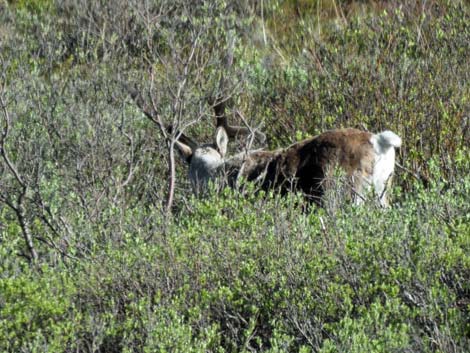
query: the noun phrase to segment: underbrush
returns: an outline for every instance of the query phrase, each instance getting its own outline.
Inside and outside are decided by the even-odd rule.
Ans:
[[[151,233],[123,235],[118,243],[113,238],[96,245],[86,259],[64,261],[52,268],[45,264],[36,270],[21,265],[21,260],[11,254],[16,244],[6,237],[1,243],[2,263],[0,285],[0,347],[1,351],[59,352],[78,351],[135,352],[280,351],[323,352],[465,352],[470,342],[470,328],[468,324],[470,297],[470,210],[468,204],[470,181],[467,175],[461,183],[449,188],[438,182],[430,191],[418,186],[391,209],[382,209],[369,205],[355,207],[345,204],[329,215],[320,209],[303,212],[301,198],[294,196],[285,198],[269,195],[245,197],[229,189],[202,200],[193,199],[169,222],[161,219],[159,230]],[[139,217],[138,211],[128,210],[128,217]]]
[[[5,352],[421,352],[467,352],[470,345],[470,195],[469,161],[470,121],[468,40],[470,31],[470,6],[463,0],[345,2],[335,1],[196,1],[189,7],[186,1],[94,1],[23,0],[0,2],[0,304],[0,351]],[[200,141],[208,141],[214,130],[214,99],[223,99],[230,124],[258,126],[267,134],[269,148],[278,148],[331,128],[354,127],[374,132],[390,129],[401,136],[391,208],[383,210],[369,203],[357,208],[342,200],[342,187],[332,189],[324,209],[307,208],[300,195],[255,194],[248,185],[244,195],[228,189],[200,200],[191,198],[183,163],[173,162],[170,145],[155,122],[145,117],[130,97],[128,88],[136,86],[153,104],[163,124],[171,124]],[[243,140],[230,146],[230,154],[242,151]],[[321,3],[329,8],[322,16]]]

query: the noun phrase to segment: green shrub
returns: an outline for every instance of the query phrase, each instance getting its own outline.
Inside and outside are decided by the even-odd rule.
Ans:
[[[66,270],[58,268],[53,270],[46,267],[41,268],[40,272],[33,272],[23,266],[20,273],[14,273],[2,266],[3,275],[0,280],[0,350],[6,352],[17,352],[21,351],[36,352],[48,351],[53,352],[63,351],[73,340],[80,324],[80,313],[76,312],[72,300],[75,293],[74,283]]]
[[[458,187],[444,188],[441,182],[428,191],[419,187],[391,209],[385,210],[366,205],[359,208],[344,203],[335,214],[328,215],[322,210],[303,211],[301,198],[264,195],[245,197],[230,189],[221,194],[214,194],[203,200],[193,200],[167,226],[165,233],[129,234],[116,243],[112,238],[102,238],[103,244],[93,249],[88,260],[66,262],[68,266],[44,267],[38,272],[9,265],[1,280],[1,336],[4,350],[26,349],[32,352],[46,346],[51,351],[68,351],[71,346],[82,351],[91,344],[107,351],[241,351],[245,350],[286,351],[358,352],[368,350],[375,352],[406,351],[464,351],[469,343],[468,314],[470,259],[468,194],[470,190],[470,181],[467,176]],[[128,211],[126,217],[139,218],[138,213]]]

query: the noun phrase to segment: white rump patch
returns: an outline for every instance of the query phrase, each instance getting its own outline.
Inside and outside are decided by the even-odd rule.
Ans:
[[[393,173],[395,164],[395,149],[401,146],[402,142],[401,138],[391,131],[385,131],[378,134],[372,135],[370,142],[372,143],[376,155],[372,181],[375,192],[382,206],[386,206],[387,204],[386,192],[387,182]]]
[[[385,153],[390,147],[398,148],[401,146],[402,142],[401,138],[397,135],[391,131],[388,130],[378,134],[372,135],[371,140],[372,145],[373,144],[374,148],[377,153]]]

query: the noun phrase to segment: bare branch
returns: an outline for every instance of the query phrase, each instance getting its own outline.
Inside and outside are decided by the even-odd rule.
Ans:
[[[251,137],[251,144],[258,135],[258,139],[261,144],[265,144],[266,140],[267,140],[266,135],[257,128],[253,129],[254,128],[251,128],[243,114],[238,110],[236,110],[236,114],[240,117],[245,125],[248,132]]]
[[[1,107],[4,117],[4,125],[2,131],[0,135],[0,153],[4,160],[9,170],[11,171],[15,178],[22,187],[26,187],[26,184],[15,166],[11,161],[5,149],[6,141],[9,132],[10,126],[10,122],[11,122],[8,110],[5,101],[3,94],[4,90],[2,86],[2,90],[0,93],[0,103]]]
[[[165,139],[170,140],[170,136],[173,135],[177,141],[178,140],[192,148],[197,148],[197,143],[183,133],[183,130],[193,124],[195,123],[192,122],[175,131],[173,125],[165,125],[162,120],[156,109],[157,104],[153,98],[150,98],[152,104],[148,104],[144,99],[141,94],[137,89],[133,88],[126,87],[131,97],[139,108],[149,120],[156,124]]]
[[[37,262],[38,256],[37,252],[35,248],[29,222],[27,218],[25,206],[25,199],[30,187],[25,182],[18,171],[16,167],[12,162],[9,157],[5,147],[10,127],[10,117],[4,97],[5,87],[3,84],[0,93],[0,104],[4,119],[4,125],[0,137],[0,153],[8,168],[20,186],[20,191],[15,205],[10,202],[5,202],[15,213],[19,222],[29,254],[28,259],[33,264]]]
[[[28,191],[28,187],[24,187],[20,193],[17,200],[17,205],[16,209],[14,209],[21,227],[24,239],[26,243],[29,253],[29,259],[32,264],[36,263],[38,259],[38,255],[33,242],[33,238],[30,227],[29,220],[27,219],[26,212],[24,205],[25,198]]]
[[[398,168],[407,173],[417,180],[418,181],[422,182],[425,188],[426,186],[426,189],[429,185],[429,179],[425,176],[424,175],[415,173],[411,170],[396,162],[395,164]]]

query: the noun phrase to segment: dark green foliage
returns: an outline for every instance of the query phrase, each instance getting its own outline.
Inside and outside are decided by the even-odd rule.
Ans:
[[[0,209],[0,352],[467,352],[470,345],[470,286],[469,71],[470,8],[466,2],[441,0],[392,2],[310,1],[59,1],[0,1]],[[308,208],[300,195],[280,196],[256,192],[255,185],[243,185],[244,193],[227,189],[200,199],[192,198],[182,162],[176,162],[174,200],[168,212],[169,181],[172,168],[170,147],[155,123],[145,118],[129,97],[128,87],[137,87],[153,104],[164,124],[169,122],[202,141],[212,137],[215,117],[211,105],[215,99],[226,98],[230,123],[243,123],[234,110],[241,110],[247,124],[260,127],[268,135],[270,147],[280,147],[333,127],[357,126],[374,131],[391,129],[403,137],[391,209],[380,209],[370,203],[356,208],[341,198],[341,185],[329,193],[324,209]]]
[[[296,198],[260,197],[246,199],[228,189],[223,195],[214,195],[203,201],[190,200],[189,209],[168,224],[166,234],[156,233],[145,239],[137,234],[127,234],[118,242],[106,238],[85,260],[68,262],[67,267],[57,266],[54,272],[45,267],[35,273],[23,268],[20,276],[11,276],[19,269],[9,260],[2,269],[1,290],[2,294],[1,329],[3,351],[31,347],[68,347],[84,351],[91,340],[107,351],[217,351],[222,346],[226,351],[259,350],[347,352],[368,350],[374,352],[407,351],[464,351],[469,344],[468,317],[470,254],[468,201],[470,182],[467,177],[461,186],[444,191],[438,185],[430,191],[416,190],[393,209],[355,208],[346,206],[334,216],[328,217],[323,212],[303,213]],[[130,209],[124,218],[135,223],[139,217]],[[3,245],[3,253],[13,246]]]

